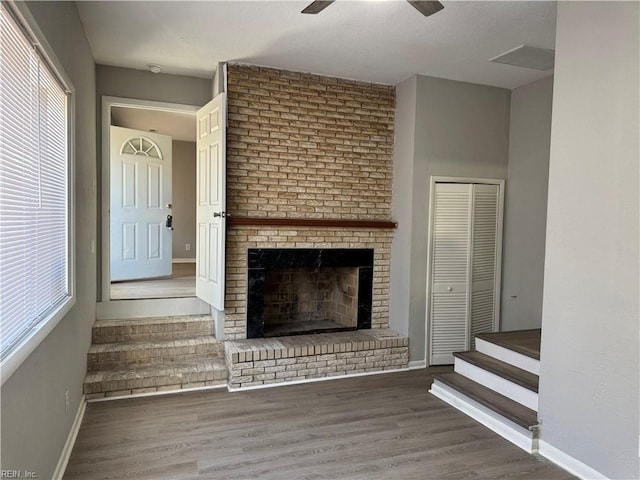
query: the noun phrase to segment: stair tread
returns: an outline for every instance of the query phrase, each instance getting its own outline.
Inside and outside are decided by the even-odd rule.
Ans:
[[[457,373],[447,373],[443,374],[434,374],[433,378],[499,414],[505,418],[526,429],[538,424],[536,412],[524,406]]]
[[[521,354],[539,360],[540,358],[541,329],[532,329],[530,330],[523,330],[502,332],[484,333],[476,335],[477,338],[494,344]]]
[[[100,344],[151,341],[174,340],[200,336],[212,336],[214,328],[214,322],[211,315],[182,315],[167,317],[150,317],[134,319],[102,319],[95,322],[92,329],[92,344]]]
[[[182,316],[158,317],[128,318],[126,319],[99,319],[95,321],[94,328],[109,327],[117,327],[125,325],[131,325],[135,326],[144,325],[171,324],[188,322],[203,321],[212,322],[213,320],[210,315],[184,315]]]
[[[208,335],[206,336],[199,336],[180,339],[164,340],[154,340],[134,341],[93,344],[89,349],[88,353],[93,354],[107,352],[111,352],[137,350],[152,348],[164,348],[181,347],[193,345],[218,344],[223,348],[223,343],[212,336]]]
[[[147,365],[143,367],[133,367],[129,368],[87,372],[84,383],[90,383],[117,380],[125,380],[139,378],[148,378],[162,376],[196,372],[206,372],[218,370],[224,370],[226,373],[226,362],[222,359],[210,359],[206,360],[200,360],[183,364],[169,364]]]
[[[534,392],[538,392],[539,377],[534,374],[477,351],[468,351],[466,352],[454,352],[454,357],[459,358],[467,362],[512,382]]]

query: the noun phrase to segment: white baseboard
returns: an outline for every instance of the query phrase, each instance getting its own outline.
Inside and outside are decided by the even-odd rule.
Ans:
[[[429,392],[477,421],[522,449],[529,453],[535,453],[537,449],[537,441],[529,431],[468,398],[436,380],[432,385]]]
[[[538,453],[572,474],[582,479],[589,480],[607,480],[607,477],[599,472],[548,443],[543,440],[539,440],[539,451]]]
[[[172,263],[176,264],[181,263],[195,263],[197,259],[193,258],[173,258],[172,261]]]
[[[411,361],[407,364],[410,370],[418,369],[422,369],[427,367],[426,362],[426,360],[420,360],[416,361]]]
[[[88,403],[106,402],[114,400],[130,399],[135,398],[148,397],[152,397],[164,395],[168,395],[201,391],[218,389],[227,387],[226,383],[218,385],[213,385],[201,387],[196,387],[172,390],[141,393],[134,394],[99,398],[87,400]]]
[[[53,474],[52,479],[55,480],[62,480],[73,448],[85,413],[87,403],[84,395],[83,395],[70,431]]]
[[[409,371],[408,367],[400,369],[385,370],[342,375],[338,375],[326,377],[306,379],[301,380],[281,382],[262,385],[256,385],[238,388],[233,388],[229,386],[227,388],[229,392],[239,392],[277,387],[283,387],[293,385],[320,382],[325,381],[336,380],[382,374],[404,372]]]

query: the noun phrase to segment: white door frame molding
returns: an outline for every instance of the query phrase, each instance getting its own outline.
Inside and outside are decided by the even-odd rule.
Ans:
[[[433,242],[433,228],[434,216],[435,188],[435,183],[457,183],[474,184],[499,185],[498,212],[498,217],[497,221],[498,227],[497,237],[496,241],[498,246],[496,254],[496,270],[498,273],[495,285],[495,311],[494,330],[499,330],[501,295],[502,254],[504,207],[504,201],[505,179],[495,179],[471,177],[430,176],[429,183],[429,190],[428,227],[427,237],[428,241],[427,250],[426,295],[425,330],[425,361],[428,367],[431,362],[430,340],[431,332],[430,312],[431,310],[431,285]]]
[[[122,107],[181,113],[189,113],[195,115],[200,106],[187,105],[181,104],[134,99],[121,97],[103,96],[102,101],[101,123],[102,141],[102,167],[101,171],[102,179],[101,183],[102,189],[101,202],[101,224],[102,228],[101,239],[102,243],[100,251],[102,272],[101,273],[101,303],[111,303],[110,296],[110,217],[109,213],[110,199],[110,140],[111,108],[116,107]]]

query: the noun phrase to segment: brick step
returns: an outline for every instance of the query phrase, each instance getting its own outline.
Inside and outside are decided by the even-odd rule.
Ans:
[[[200,336],[198,337],[174,340],[165,340],[141,342],[123,342],[96,344],[91,346],[87,355],[89,372],[111,370],[115,370],[154,365],[163,365],[189,363],[199,360],[224,358],[224,343],[217,340],[211,336]]]
[[[116,396],[122,396],[143,393],[148,393],[221,385],[226,385],[227,375],[227,369],[223,359],[208,359],[189,363],[168,365],[164,364],[154,365],[136,368],[130,368],[114,370],[89,372],[85,378],[84,391],[88,399]]]
[[[159,317],[128,319],[106,320],[97,320],[92,329],[92,344],[100,344],[122,342],[172,340],[202,336],[212,335],[214,327],[212,317],[208,315],[194,315],[192,316]]]

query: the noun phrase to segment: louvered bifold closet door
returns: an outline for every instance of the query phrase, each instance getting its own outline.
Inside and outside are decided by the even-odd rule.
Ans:
[[[495,290],[497,270],[497,246],[499,185],[473,185],[473,193],[471,257],[471,283],[470,332],[471,348],[475,349],[475,335],[493,331],[495,315]]]
[[[466,350],[468,334],[468,292],[470,235],[471,184],[458,184],[436,183],[434,197],[432,250],[431,320],[431,365],[454,363],[452,352]]]

